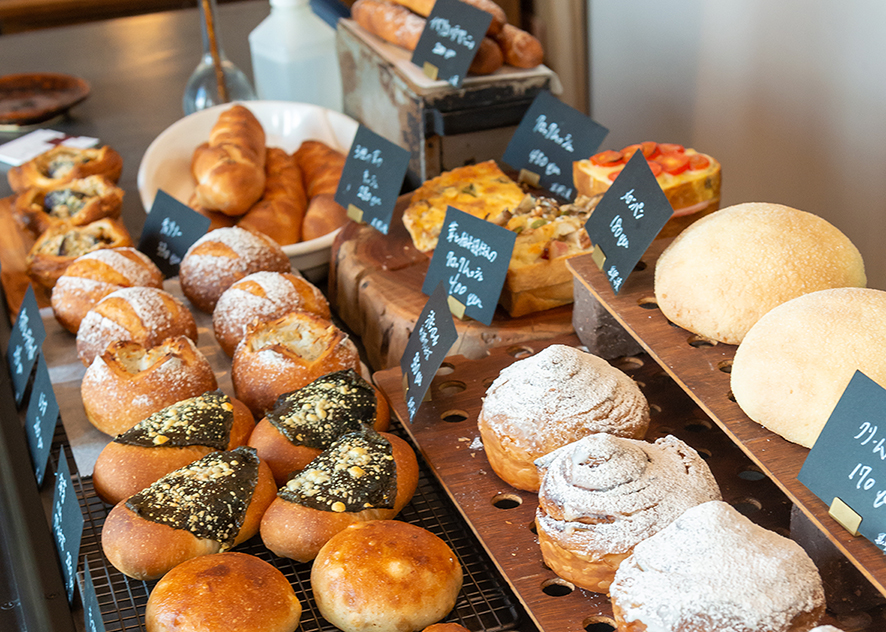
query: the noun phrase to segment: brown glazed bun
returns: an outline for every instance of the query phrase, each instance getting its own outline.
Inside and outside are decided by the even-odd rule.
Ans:
[[[51,303],[55,317],[62,326],[69,331],[76,334],[83,316],[103,298],[114,291],[126,287],[140,286],[162,288],[163,274],[147,256],[132,247],[122,247],[97,250],[80,257],[67,267],[64,273],[58,280],[52,290]]]
[[[217,390],[175,403],[153,414],[118,436],[101,451],[95,464],[93,475],[93,484],[98,497],[110,504],[116,504],[147,487],[160,478],[216,450],[230,450],[245,444],[254,426],[254,420],[245,405]]]
[[[270,470],[258,458],[252,448],[242,446],[230,451],[212,453],[161,478],[150,486],[116,505],[107,516],[101,535],[103,550],[111,564],[127,576],[144,580],[159,578],[175,566],[193,557],[226,551],[254,536],[258,531],[262,515],[275,496],[276,490]]]
[[[112,436],[126,431],[149,416],[175,403],[217,389],[217,381],[210,363],[189,337],[181,335],[163,341],[156,346],[148,347],[136,341],[127,340],[114,342],[88,366],[81,383],[81,397],[87,418],[98,430]]]
[[[244,214],[261,196],[265,187],[266,138],[262,126],[249,109],[240,105],[235,105],[220,114],[210,133],[208,142],[197,147],[192,157],[191,170],[197,182],[194,192],[194,200],[198,206],[233,216]]]
[[[319,289],[296,273],[263,271],[254,273],[236,282],[222,293],[213,312],[213,328],[216,339],[227,355],[232,356],[237,345],[245,336],[247,326],[257,319],[264,322],[278,318],[292,311],[300,310],[309,312],[328,320],[330,313],[328,302]]]
[[[103,218],[119,218],[122,208],[124,191],[102,176],[96,175],[59,185],[47,191],[35,187],[27,189],[16,197],[14,204],[14,214],[17,221],[22,227],[36,236],[41,234],[57,223],[66,221],[75,226],[81,226]]]
[[[101,175],[113,183],[117,183],[122,171],[122,157],[114,150],[107,146],[99,148],[82,149],[61,145],[57,146],[43,153],[18,167],[11,168],[8,173],[8,181],[14,192],[19,193],[30,187],[35,187],[46,191],[73,180],[85,178],[92,175]]]
[[[245,338],[237,347],[233,357],[231,374],[236,396],[248,406],[256,418],[263,417],[280,395],[302,388],[322,375],[347,368],[360,369],[360,360],[356,347],[347,335],[329,321],[306,312],[292,312],[276,320],[250,325]]]
[[[766,203],[747,203],[724,208],[693,223],[675,238],[657,260],[654,281],[656,303],[664,316],[678,326],[709,339],[730,344],[739,344],[752,325],[768,311],[786,301],[809,292],[838,287],[865,287],[866,279],[862,258],[856,247],[837,228],[818,216],[782,205]]]
[[[418,481],[418,467],[416,457],[410,446],[397,436],[367,429],[340,436],[319,456],[283,485],[263,517],[260,532],[264,544],[277,555],[305,562],[314,558],[325,543],[334,535],[355,522],[394,518],[413,497]]]
[[[620,565],[609,591],[618,632],[642,632],[648,630],[669,630],[715,632],[753,631],[758,632],[806,632],[815,626],[824,614],[825,601],[821,578],[815,564],[796,542],[756,525],[725,502],[711,501],[689,509],[673,523],[636,546],[632,555]]]
[[[145,623],[147,632],[209,632],[213,631],[238,632],[295,632],[298,626],[302,610],[291,584],[279,570],[272,565],[254,556],[236,552],[228,552],[204,556],[184,562],[165,575],[151,591],[145,610]]]
[[[77,334],[77,353],[83,364],[88,366],[98,356],[106,350],[109,344],[119,341],[132,340],[147,348],[155,346],[168,338],[183,335],[197,342],[197,328],[193,316],[181,301],[161,289],[149,287],[131,287],[114,291],[100,301],[84,316]]]
[[[132,241],[126,227],[119,220],[104,218],[83,226],[75,226],[66,221],[52,226],[36,240],[26,256],[27,272],[32,281],[45,288],[52,289],[58,279],[66,270],[68,266],[81,256],[100,249],[132,246]]]
[[[303,222],[302,237],[304,241],[315,239],[334,231],[346,224],[349,220],[346,210],[334,200],[334,194],[320,194],[311,199]]]
[[[287,256],[273,239],[259,233],[236,227],[221,228],[208,233],[192,244],[181,261],[179,275],[183,294],[201,311],[212,313],[221,294],[235,282],[255,272],[262,271],[290,272],[291,266]]]
[[[563,579],[593,592],[607,593],[619,565],[631,552],[636,544],[664,528],[690,507],[721,498],[719,488],[707,465],[695,450],[673,436],[660,437],[654,444],[600,433],[587,436],[537,459],[541,481],[536,521],[538,537],[545,564]]]
[[[260,458],[271,468],[278,486],[283,485],[294,472],[301,470],[341,435],[368,427],[381,432],[389,428],[390,412],[385,398],[352,368],[322,376],[300,389],[280,396],[274,406],[258,424],[249,439],[248,444],[256,449]]]
[[[532,356],[519,360],[503,370],[487,390],[478,419],[478,426],[487,458],[497,475],[512,486],[527,491],[538,491],[539,478],[535,460],[556,449],[590,434],[602,432],[633,439],[643,439],[649,424],[649,408],[645,397],[631,378],[599,357],[564,345],[552,345]]]
[[[462,569],[454,553],[443,540],[421,527],[394,520],[379,520],[352,525],[331,538],[318,555],[311,569],[311,586],[319,610],[325,619],[345,632],[410,632],[421,629],[444,618],[454,607],[462,585]]]
[[[268,148],[267,153],[265,189],[259,201],[251,207],[237,222],[238,226],[259,232],[272,237],[280,246],[298,243],[302,238],[302,223],[308,203],[301,170],[293,157],[280,148]]]
[[[335,194],[346,159],[344,154],[319,141],[305,140],[292,156],[301,170],[304,178],[305,192],[309,200],[320,194]]]

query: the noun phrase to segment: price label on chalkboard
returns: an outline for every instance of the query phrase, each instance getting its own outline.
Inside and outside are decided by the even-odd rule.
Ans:
[[[26,435],[34,467],[38,486],[42,484],[50,451],[52,439],[59,415],[59,408],[50,379],[47,365],[44,357],[41,353],[38,358],[34,380],[26,416]]]
[[[435,250],[421,290],[428,295],[441,281],[447,289],[451,311],[459,318],[468,316],[487,325],[491,324],[499,297],[505,280],[516,237],[516,233],[449,206],[447,210]]]
[[[84,525],[84,521],[72,482],[63,446],[59,454],[59,464],[57,469],[52,512],[52,531],[54,536],[61,565],[63,577],[69,602],[73,601],[78,558]]]
[[[211,223],[210,219],[175,199],[162,190],[158,190],[150,212],[147,216],[139,243],[138,249],[149,257],[167,278],[177,276],[180,262],[190,246],[207,232]]]
[[[427,76],[434,80],[443,80],[456,87],[460,87],[487,31],[492,19],[492,14],[458,0],[436,0],[412,56],[412,63],[420,67]]]
[[[404,378],[404,397],[411,422],[422,402],[434,376],[457,338],[457,334],[448,305],[446,289],[442,282],[437,285],[423,309],[407,342],[401,361],[401,368]]]
[[[409,152],[361,125],[358,130],[346,160],[335,196],[335,201],[346,209],[351,219],[368,224],[384,234],[388,233],[393,210],[400,192],[410,158]]]
[[[881,550],[886,551],[886,390],[860,371],[856,371],[803,464],[797,479],[830,507],[830,514],[854,535],[861,534],[878,546]]]
[[[573,180],[573,162],[587,158],[595,153],[608,133],[607,129],[555,97],[548,91],[543,91],[538,94],[522,119],[504,153],[502,159],[512,167],[520,171],[520,179],[534,186],[543,188],[564,200],[572,201],[576,195]]]
[[[625,281],[656,236],[672,216],[673,210],[641,152],[637,151],[604,195],[586,223],[585,228],[594,246],[593,259],[605,274],[614,292],[618,294]]]
[[[7,360],[13,386],[16,404],[21,405],[30,375],[40,353],[46,334],[33,288],[29,284],[10,336],[9,345],[7,349]]]
[[[93,580],[89,568],[88,557],[84,562],[83,580],[81,584],[81,596],[84,613],[85,632],[105,632],[105,628]]]

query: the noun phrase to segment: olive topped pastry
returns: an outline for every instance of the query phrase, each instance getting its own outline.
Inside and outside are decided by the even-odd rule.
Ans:
[[[122,170],[122,158],[119,153],[107,146],[99,148],[79,148],[63,145],[58,145],[19,166],[11,168],[8,173],[8,181],[14,192],[20,193],[31,187],[47,191],[70,181],[94,175],[102,175],[114,184],[119,180]]]
[[[39,235],[60,222],[68,222],[74,226],[82,226],[106,217],[118,219],[121,213],[124,191],[103,176],[95,175],[57,185],[48,190],[32,187],[19,194],[15,200],[14,211],[17,222],[35,235]]]

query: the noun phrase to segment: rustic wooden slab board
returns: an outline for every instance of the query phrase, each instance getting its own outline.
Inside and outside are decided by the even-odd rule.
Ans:
[[[387,236],[368,226],[350,222],[338,234],[332,248],[328,298],[333,309],[352,331],[360,337],[366,350],[368,363],[377,370],[399,365],[408,338],[428,298],[420,291],[430,260],[429,256],[417,250],[402,222],[402,214],[409,202],[409,195],[399,198]],[[475,359],[484,357],[492,347],[548,338],[572,333],[572,306],[568,305],[512,319],[501,307],[497,308],[492,324],[488,327],[471,319],[455,321],[458,339],[450,352]]]
[[[0,263],[2,270],[0,274],[9,310],[12,315],[17,314],[30,281],[27,274],[26,256],[34,242],[33,237],[18,227],[13,215],[13,209],[14,195],[0,199]],[[50,305],[49,298],[49,293],[41,288],[35,288],[35,293],[39,307],[46,307]]]
[[[656,260],[671,240],[656,240],[616,296],[603,275],[589,256],[575,257],[568,264],[574,274],[651,356],[723,430],[785,493],[882,594],[886,596],[886,555],[875,545],[863,537],[853,537],[828,515],[828,507],[796,479],[808,453],[807,449],[787,441],[752,421],[731,398],[729,372],[737,346],[721,344],[708,345],[701,342],[697,336],[668,322],[654,303],[654,272]]]
[[[574,632],[596,622],[612,622],[608,598],[579,589],[573,590],[544,565],[533,526],[537,495],[513,489],[494,475],[479,443],[476,420],[487,388],[504,366],[556,342],[579,347],[579,339],[573,335],[540,342],[529,342],[493,349],[488,357],[476,361],[457,356],[448,357],[429,388],[431,399],[422,404],[412,424],[408,423],[399,367],[375,373],[374,377],[424,457],[538,627],[545,632]],[[652,418],[648,440],[672,433],[697,449],[706,459],[720,485],[724,500],[745,511],[750,518],[767,528],[787,534],[791,504],[776,485],[764,477],[735,444],[652,359],[644,354],[612,361],[639,383],[651,406]],[[502,507],[500,501],[510,501],[511,508]]]

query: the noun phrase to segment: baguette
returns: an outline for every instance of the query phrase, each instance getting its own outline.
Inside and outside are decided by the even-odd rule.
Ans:
[[[526,31],[509,24],[505,24],[499,33],[492,37],[501,48],[505,63],[520,68],[533,68],[543,63],[544,52],[539,40]]]
[[[144,580],[157,579],[180,563],[199,556],[226,551],[254,536],[258,532],[262,515],[275,496],[276,489],[270,469],[259,460],[252,448],[240,447],[230,451],[213,453],[165,476],[146,489],[117,504],[108,515],[102,528],[101,541],[104,553],[113,566],[129,577]]]
[[[236,224],[240,227],[253,230],[272,237],[281,246],[301,242],[302,222],[308,204],[301,169],[293,157],[280,148],[268,148],[266,162],[266,177],[265,188],[260,200],[247,211]]]
[[[197,205],[229,215],[242,215],[261,197],[265,186],[265,133],[260,123],[246,107],[235,105],[220,115],[210,134],[209,141],[199,146],[194,152],[191,168],[197,183],[194,193],[194,199]]]
[[[487,31],[487,35],[494,36],[501,32],[504,27],[507,23],[507,17],[503,9],[492,0],[462,0],[463,2],[488,13],[493,17]],[[416,13],[424,17],[429,16],[435,4],[436,0],[392,0],[395,2],[406,7]]]

